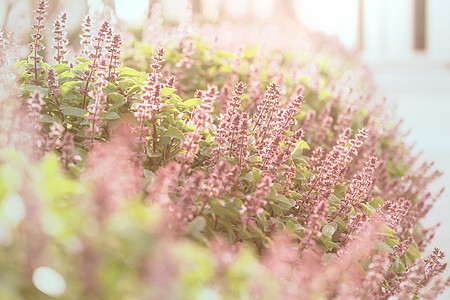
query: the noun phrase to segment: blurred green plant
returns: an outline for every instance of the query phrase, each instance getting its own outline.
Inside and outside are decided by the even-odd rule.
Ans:
[[[334,297],[380,299],[437,295],[449,283],[439,276],[445,268],[443,253],[436,249],[424,259],[421,254],[432,239],[432,230],[422,229],[420,222],[435,201],[426,188],[440,173],[431,171],[428,163],[413,169],[415,159],[400,139],[398,127],[385,124],[383,103],[373,102],[370,88],[358,69],[336,69],[328,58],[317,57],[298,62],[293,54],[249,48],[232,51],[220,50],[205,39],[167,29],[167,49],[134,41],[122,51],[120,35],[114,32],[107,21],[93,28],[85,18],[82,55],[65,64],[50,63],[33,51],[28,58],[15,63],[19,81],[13,92],[3,97],[2,117],[10,130],[4,130],[0,168],[0,242],[2,249],[0,256],[0,293],[8,299],[44,299],[48,296],[64,299],[325,299]],[[2,36],[1,57],[7,57],[13,49]],[[41,39],[38,27],[34,45]]]

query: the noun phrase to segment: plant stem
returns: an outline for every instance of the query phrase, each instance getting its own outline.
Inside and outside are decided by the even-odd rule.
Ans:
[[[152,119],[153,132],[152,133],[152,153],[156,153],[157,147],[157,141],[158,137],[157,132],[157,119]],[[156,170],[157,168],[158,163],[158,159],[156,156],[153,160],[154,169]]]
[[[83,93],[83,104],[82,108],[85,109],[86,107],[86,97],[88,93],[87,90],[88,90],[89,82],[90,81],[94,71],[96,70],[91,67],[90,70],[88,78],[87,78],[85,87]],[[96,65],[97,57],[98,57],[98,53],[100,46],[101,40],[99,39],[96,50],[94,60],[92,64],[94,66]]]

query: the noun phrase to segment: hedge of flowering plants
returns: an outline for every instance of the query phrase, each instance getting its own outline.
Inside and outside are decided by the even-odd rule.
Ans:
[[[439,196],[428,192],[428,185],[441,174],[428,163],[419,164],[409,148],[402,143],[398,126],[386,115],[384,102],[376,100],[364,72],[342,50],[328,58],[315,52],[314,47],[295,52],[245,46],[232,48],[211,37],[211,31],[184,20],[179,27],[162,28],[157,5],[141,41],[123,34],[99,15],[86,16],[83,21],[80,47],[67,51],[66,23],[71,14],[62,13],[53,23],[53,42],[43,46],[47,0],[37,0],[28,57],[19,58],[13,33],[2,32],[0,39],[1,96],[0,177],[0,294],[2,299],[242,299],[434,299],[450,282],[442,274],[447,265],[439,248],[423,255],[432,238],[434,228],[424,229],[419,223]]]

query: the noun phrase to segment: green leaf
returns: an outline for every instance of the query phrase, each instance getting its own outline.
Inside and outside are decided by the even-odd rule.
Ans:
[[[254,167],[253,168],[252,172],[253,176],[253,180],[255,184],[260,183],[262,181],[262,177],[261,172],[258,168]]]
[[[32,92],[37,91],[44,95],[48,94],[47,93],[47,89],[43,88],[39,86],[33,85],[23,85],[21,88],[22,91],[27,91]]]
[[[105,120],[115,120],[120,118],[120,116],[115,112],[108,112],[104,117]]]
[[[202,100],[201,99],[193,98],[188,100],[187,100],[183,102],[183,105],[182,103],[183,108],[187,109],[195,106],[202,103]]]
[[[303,152],[303,149],[310,149],[309,145],[305,142],[305,141],[302,140],[298,141],[296,146],[292,152],[291,156],[294,158],[297,157],[301,156]]]
[[[370,203],[371,206],[375,208],[378,208],[379,205],[384,202],[384,199],[378,196],[375,196],[371,202]]]
[[[200,155],[206,156],[210,156],[212,151],[210,147],[206,147],[202,148],[202,149],[200,153],[202,154]]]
[[[334,253],[325,253],[323,257],[324,261],[328,263],[329,262],[336,257],[338,256]]]
[[[196,218],[188,225],[187,230],[188,234],[195,236],[197,236],[201,234],[201,233],[205,228],[206,224],[206,220],[201,216],[200,216]]]
[[[85,73],[83,72],[85,71],[78,70],[74,68],[73,70],[72,68],[72,73],[79,77],[83,77]]]
[[[163,97],[167,97],[172,95],[174,91],[175,93],[176,89],[170,88],[163,88],[161,91],[161,96]]]
[[[89,62],[85,62],[77,65],[73,68],[74,72],[74,73],[78,73],[76,72],[75,71],[81,72],[80,74],[82,75],[83,74],[88,63]]]
[[[47,123],[51,124],[54,123],[52,116],[48,115],[43,115],[41,119],[38,121],[42,123]]]
[[[259,227],[255,226],[256,227],[250,227],[249,230],[250,236],[253,238],[259,238],[264,240],[266,236],[265,235]]]
[[[335,186],[334,191],[333,193],[336,197],[341,198],[345,196],[346,188],[347,187],[343,184],[342,184]]]
[[[381,230],[380,234],[389,236],[393,236],[397,233],[385,224],[382,224],[381,229]]]
[[[71,116],[76,117],[83,118],[88,114],[87,110],[82,109],[77,107],[67,107],[63,109],[62,108],[62,113],[67,116]]]
[[[169,124],[173,125],[175,124],[175,120],[173,114],[172,114],[168,112],[163,112],[162,111],[161,116],[164,116],[165,121],[168,121]]]
[[[338,248],[340,246],[338,245],[332,241],[330,240],[325,240],[327,241],[323,241],[323,242],[327,248],[327,250],[334,248]]]
[[[170,99],[169,99],[164,103],[174,105],[178,107],[183,106],[183,102],[179,96],[175,94],[172,94]]]
[[[363,203],[360,203],[361,205],[368,214],[370,218],[371,217],[373,216],[373,207],[371,207],[368,203],[367,205]]]
[[[393,265],[393,269],[396,273],[405,271],[406,268],[405,267],[402,261],[398,258],[397,258]]]
[[[177,128],[173,126],[169,125],[169,126],[165,133],[164,132],[164,136],[167,136],[172,137],[179,140],[185,140],[185,138],[182,132]]]
[[[259,156],[250,156],[249,159],[250,162],[253,163],[261,163],[262,161],[261,157]]]
[[[55,71],[57,75],[59,75],[64,72],[70,70],[70,67],[67,65],[63,64],[60,64],[56,65],[52,66],[52,67]]]
[[[386,238],[384,240],[386,243],[387,244],[391,247],[395,246],[400,244],[398,240],[394,239]]]
[[[337,196],[333,195],[332,194],[328,201],[330,205],[334,206],[335,207],[339,207],[340,200]]]
[[[329,225],[331,224],[327,224],[323,226],[322,231],[323,234],[329,237],[332,237],[335,232],[337,228],[337,224],[333,224],[336,226]]]
[[[109,99],[110,99],[114,102],[118,102],[118,101],[126,99],[124,96],[118,93],[110,93],[107,95]]]
[[[123,99],[120,99],[111,106],[108,110],[108,112],[110,112],[116,110],[128,102],[127,101],[124,97]]]
[[[381,250],[387,252],[393,252],[394,250],[389,245],[382,241],[378,240],[377,239],[374,243],[374,248],[378,250]]]
[[[177,114],[181,112],[173,106],[172,105],[168,105],[163,103],[161,108],[161,112],[166,112],[175,113]]]
[[[240,180],[246,181],[250,183],[254,182],[253,181],[253,174],[250,170],[250,172],[248,172],[243,176],[240,177]]]
[[[119,86],[121,90],[125,90],[130,87],[136,84],[135,80],[128,78],[126,78],[124,79],[119,82]]]
[[[128,91],[129,94],[132,94],[141,90],[142,85],[140,84],[136,84],[132,86],[131,86],[129,90]]]
[[[213,207],[211,210],[212,213],[222,217],[227,218],[233,221],[238,221],[239,219],[239,213],[237,210],[230,207],[226,207],[226,208],[218,206],[217,207]]]
[[[323,242],[324,245],[326,245],[326,241],[327,242],[331,241],[331,237],[328,236],[324,234],[322,234],[321,236],[320,234],[319,240]]]
[[[266,198],[266,199],[279,204],[282,209],[287,209],[292,207],[295,205],[295,201],[291,199],[289,199],[282,195],[278,194],[269,194]]]
[[[146,187],[153,183],[155,179],[155,174],[151,170],[145,169],[144,170],[144,175],[145,179],[144,182],[144,186]]]
[[[411,245],[408,249],[408,253],[412,255],[414,257],[418,259],[422,258],[421,257],[421,253],[420,252],[415,246]]]
[[[117,69],[118,73],[119,71],[119,77],[138,77],[144,79],[145,79],[145,75],[131,68],[127,67],[122,67]]]
[[[334,221],[339,227],[342,231],[345,231],[346,229],[346,222],[343,221],[341,217],[337,216],[339,217],[336,217]]]
[[[74,87],[75,87],[81,83],[78,81],[68,81],[70,82],[66,82],[60,86],[61,97],[62,96],[63,97],[70,91],[74,89]]]
[[[27,62],[27,60],[19,60],[15,65],[16,68],[18,68],[22,66],[23,64]]]
[[[151,158],[155,158],[163,156],[162,155],[162,153],[158,152],[153,153],[152,151],[151,153],[151,149],[147,149],[147,156]]]
[[[68,179],[61,174],[59,162],[56,156],[52,154],[44,158],[41,163],[41,169],[43,172],[43,176],[39,181],[39,187],[42,188],[45,193],[46,197],[45,196],[46,201],[53,201],[50,203],[55,203],[63,198],[68,195],[76,193],[77,189],[77,186],[75,182]]]
[[[91,61],[91,60],[81,57],[76,57],[75,60],[80,61],[82,63],[92,62]]]
[[[274,203],[269,203],[269,206],[272,210],[272,215],[278,215],[282,212],[282,208],[278,205]]]

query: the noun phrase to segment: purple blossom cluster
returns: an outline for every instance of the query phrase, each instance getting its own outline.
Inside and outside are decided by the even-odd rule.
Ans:
[[[48,6],[47,0],[41,0],[37,2],[37,7],[34,12],[35,18],[36,23],[31,27],[36,31],[32,36],[33,42],[28,45],[33,54],[29,56],[33,64],[28,71],[33,74],[33,78],[29,80],[33,84],[39,85],[43,81],[38,77],[44,73],[44,69],[39,65],[42,61],[42,57],[37,53],[45,48],[41,41],[43,38],[43,32],[45,28],[43,21],[46,14],[47,14],[46,9]]]
[[[53,48],[55,52],[53,59],[59,64],[63,63],[67,63],[65,56],[67,52],[66,46],[68,45],[67,33],[66,31],[67,13],[62,13],[59,18],[55,20],[53,25],[54,27],[53,31],[54,35],[54,44]]]
[[[55,102],[59,107],[60,105],[60,101],[59,103],[58,97],[60,94],[59,84],[58,79],[56,72],[53,68],[49,68],[46,75],[47,87],[49,90],[49,95],[54,97],[55,101]]]
[[[248,117],[243,116],[241,110],[241,99],[244,93],[244,83],[239,81],[236,85],[233,97],[228,102],[225,114],[221,115],[219,124],[216,130],[214,140],[218,146],[215,150],[215,154],[217,157],[226,155],[227,154],[231,156],[238,156],[241,151],[239,143],[240,138],[238,137],[240,132],[246,130],[245,125],[248,129]]]
[[[141,96],[142,102],[138,103],[134,115],[137,119],[139,123],[139,127],[135,128],[134,130],[137,135],[137,139],[135,143],[137,150],[137,156],[142,159],[147,155],[140,150],[148,143],[147,137],[152,135],[153,143],[153,150],[155,150],[156,144],[156,119],[153,118],[160,112],[162,103],[161,102],[161,97],[160,93],[163,86],[161,82],[162,75],[160,71],[162,67],[161,64],[164,60],[165,52],[165,48],[159,48],[153,57],[152,72],[147,74],[145,84],[142,88],[144,93]],[[148,121],[152,121],[153,131],[145,124]]]
[[[107,77],[108,81],[114,82],[117,78],[118,74],[117,69],[118,68],[122,65],[122,63],[119,56],[120,54],[122,43],[122,38],[120,34],[114,34],[111,41],[110,42],[106,47],[107,52],[105,57],[109,61],[108,66],[108,75]]]
[[[318,173],[314,175],[311,181],[305,185],[308,189],[308,191],[304,193],[302,199],[299,199],[299,212],[301,206],[306,204],[305,210],[308,218],[317,203],[324,202],[323,206],[328,207],[328,199],[333,192],[333,187],[343,182],[344,174],[353,158],[353,157],[357,155],[357,149],[362,146],[364,140],[367,136],[367,129],[365,128],[361,129],[359,133],[355,135],[355,139],[350,139],[351,129],[347,127],[341,134],[336,144],[328,154],[318,169]],[[298,217],[302,218],[302,216],[297,214]]]
[[[241,208],[241,212],[246,214],[242,218],[244,223],[250,226],[254,226],[255,222],[252,218],[254,215],[263,213],[264,209],[263,208],[267,203],[267,201],[263,199],[270,193],[270,189],[272,184],[272,180],[270,176],[266,176],[262,178],[262,181],[258,185],[256,190],[253,194],[246,196],[246,201]]]
[[[94,102],[88,105],[87,109],[89,114],[86,119],[90,126],[85,129],[85,134],[87,138],[85,141],[86,147],[92,147],[98,142],[98,138],[101,136],[102,130],[101,125],[105,111],[105,105],[107,101],[107,95],[104,90],[107,85],[107,63],[103,58],[99,63],[98,67],[97,78],[96,82],[94,82],[95,89],[89,92],[89,96],[93,98]]]
[[[347,185],[347,189],[344,198],[340,202],[340,209],[334,213],[333,219],[338,216],[344,220],[351,210],[353,208],[361,210],[361,203],[366,203],[370,201],[371,192],[373,188],[374,175],[378,162],[377,157],[370,157],[365,166],[363,170],[354,175],[354,177],[351,182]]]
[[[58,202],[76,208],[67,213],[68,224],[79,215],[88,216],[87,226],[94,234],[81,228],[82,235],[65,228],[74,238],[75,249],[84,297],[101,298],[99,278],[95,273],[110,261],[109,247],[131,243],[119,254],[127,258],[125,269],[137,269],[133,280],[172,288],[181,269],[170,247],[192,240],[213,252],[213,261],[197,262],[195,256],[189,257],[193,265],[208,265],[208,293],[226,288],[222,278],[246,278],[234,275],[237,257],[249,243],[255,250],[254,270],[271,273],[279,299],[406,299],[420,297],[434,299],[450,282],[441,276],[446,266],[444,254],[437,248],[424,258],[420,256],[432,239],[435,228],[422,229],[419,224],[440,194],[428,193],[428,186],[442,174],[433,170],[433,164],[425,163],[411,172],[418,157],[408,156],[410,150],[398,142],[399,128],[380,127],[377,114],[360,116],[359,112],[368,99],[352,71],[323,81],[321,66],[316,62],[285,67],[283,55],[258,53],[252,58],[240,47],[232,58],[223,58],[219,51],[202,49],[192,34],[191,15],[175,31],[178,39],[174,50],[172,46],[155,48],[151,63],[146,58],[122,56],[122,35],[113,31],[113,23],[100,16],[85,16],[82,27],[80,57],[69,64],[66,31],[67,14],[62,14],[54,23],[54,66],[46,66],[38,52],[44,49],[42,42],[47,2],[38,0],[30,58],[20,87],[27,124],[33,162],[39,162],[47,152],[54,152],[68,177],[56,182],[72,190]],[[22,197],[26,213],[24,236],[30,237],[30,266],[44,260],[47,240],[60,233],[46,234],[40,222],[37,196],[31,195],[33,189],[13,191]],[[16,113],[1,106],[0,149],[16,143],[6,129],[20,127],[20,121],[1,119]],[[160,6],[155,4],[149,31],[161,43],[171,35],[156,35],[161,28]],[[0,63],[9,63],[5,53],[12,50],[11,36],[0,34]],[[265,298],[263,280],[251,284],[247,298]],[[122,64],[150,65],[151,71],[142,76],[141,69],[121,68]],[[226,60],[227,74],[214,81],[209,76],[224,66]],[[161,220],[151,220],[158,229],[147,227],[153,209]],[[146,224],[129,235],[132,222]],[[133,51],[147,53],[147,48],[130,44]],[[55,173],[42,159],[46,176]],[[206,66],[206,81],[197,83],[204,74],[198,70]],[[240,295],[239,291],[227,295],[231,300]],[[179,95],[195,97],[184,101]],[[262,64],[270,56],[270,63]]]
[[[81,54],[86,57],[88,57],[91,51],[91,46],[92,42],[91,38],[92,38],[91,20],[89,15],[86,15],[82,23],[82,33],[80,36],[80,43],[82,47]]]
[[[89,53],[89,57],[92,61],[92,63],[88,65],[88,69],[85,72],[84,81],[85,79],[86,83],[84,87],[81,91],[83,94],[83,108],[85,108],[87,103],[86,102],[86,98],[89,92],[89,84],[93,78],[94,73],[98,70],[100,61],[103,55],[104,47],[106,36],[109,30],[110,30],[110,26],[109,22],[105,21],[100,28],[96,37],[94,37],[94,41],[93,50]]]

